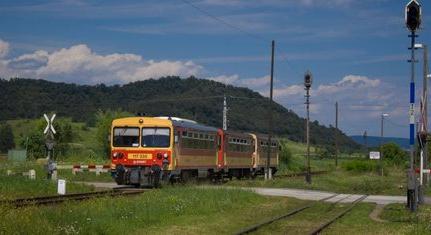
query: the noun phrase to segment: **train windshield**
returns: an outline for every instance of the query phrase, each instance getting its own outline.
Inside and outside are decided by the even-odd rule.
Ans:
[[[142,128],[142,146],[145,147],[169,147],[170,145],[170,129],[168,128],[160,128],[154,127],[156,128]]]
[[[115,127],[114,129],[113,142],[113,146],[116,147],[139,147],[139,128],[135,127]]]

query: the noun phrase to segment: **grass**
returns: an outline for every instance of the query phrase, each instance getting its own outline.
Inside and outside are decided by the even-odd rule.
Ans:
[[[69,149],[68,153],[64,156],[57,160],[60,163],[65,163],[84,164],[88,163],[95,164],[106,164],[109,160],[106,156],[101,156],[97,151],[96,128],[92,127],[87,127],[85,123],[75,122],[71,122],[74,138],[73,142],[69,144]],[[13,131],[14,137],[14,141],[17,147],[21,149],[25,149],[25,146],[20,146],[20,144],[38,124],[42,119],[20,119],[18,120],[11,120],[7,121],[11,126]],[[46,156],[40,156],[41,158]]]
[[[339,213],[346,208],[349,204],[333,204],[320,202],[307,209],[286,219],[280,220],[274,223],[259,230],[256,234],[287,234],[285,233],[294,234],[307,234],[311,232],[315,229],[322,223],[326,220],[329,219]]]
[[[310,202],[291,198],[277,197],[265,197],[248,191],[236,189],[196,187],[167,187],[162,189],[149,191],[139,196],[119,198],[101,198],[87,201],[66,203],[55,206],[45,206],[14,209],[1,206],[0,231],[6,234],[116,234],[126,232],[132,234],[232,234],[250,226],[285,213]],[[401,205],[388,205],[382,213],[381,218],[389,221],[385,223],[374,222],[368,216],[375,206],[371,204],[359,204],[351,211],[324,231],[324,234],[430,234],[431,212],[431,206],[421,206],[418,214],[411,214]],[[305,234],[318,226],[327,219],[346,208],[348,204],[333,204],[318,202],[316,205],[287,219],[276,222],[258,231],[257,234]]]
[[[9,208],[2,208],[2,220],[0,220],[0,230],[7,234],[73,234],[77,233],[96,234],[115,234],[127,232],[137,234],[226,234],[231,234],[246,226],[253,224],[270,216],[278,214],[296,207],[305,202],[300,200],[287,198],[264,197],[251,192],[235,189],[176,187],[169,187],[164,189],[150,191],[136,197],[114,198],[105,198],[77,203],[68,203],[55,206],[33,207],[17,210],[6,210]]]
[[[57,195],[57,187],[56,182],[50,180],[42,179],[31,180],[25,177],[21,176],[0,176],[0,200],[22,198],[33,197],[38,196],[42,196]],[[78,184],[69,182],[67,185],[67,193],[80,193],[85,192],[94,191],[94,187],[81,184]]]
[[[354,209],[332,225],[323,234],[431,234],[431,206],[427,205],[420,206],[418,213],[410,213],[405,207],[405,205],[399,204],[392,204],[385,207],[380,217],[388,222],[378,223],[370,219],[368,216],[374,208],[375,204],[360,204],[354,208]]]
[[[37,164],[34,162],[13,162],[5,161],[0,164],[0,200],[27,197],[51,195],[55,195],[57,192],[57,187],[56,182],[46,179],[46,172],[42,165]],[[95,187],[69,182],[67,184],[67,193],[82,192],[93,191]],[[31,181],[28,177],[22,176],[22,172],[27,172],[33,168],[36,172],[36,179]],[[7,170],[12,170],[15,175],[9,176],[6,175]],[[57,178],[65,178],[60,174]]]
[[[71,171],[72,170],[58,170],[58,175],[63,179],[65,179],[71,181],[77,181],[96,182],[114,182],[113,178],[112,178],[110,173],[100,173],[102,174],[98,175],[97,176],[95,172],[77,172],[74,176]]]
[[[405,173],[401,170],[395,168],[387,171],[387,175],[381,176],[373,172],[363,173],[350,172],[341,169],[336,171],[332,171],[327,174],[312,176],[312,182],[310,185],[305,182],[304,177],[276,178],[270,181],[264,181],[261,177],[254,180],[234,180],[227,183],[227,185],[233,186],[250,187],[263,187],[286,188],[294,188],[316,190],[320,190],[341,193],[373,194],[394,195],[405,195],[406,185],[406,178]],[[427,194],[431,196],[431,190],[428,190]]]

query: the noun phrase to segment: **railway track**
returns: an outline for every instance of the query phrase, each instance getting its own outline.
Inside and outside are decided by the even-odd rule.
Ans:
[[[350,206],[333,217],[329,220],[325,222],[318,227],[313,230],[313,231],[308,234],[313,235],[319,234],[326,228],[340,218],[350,211],[359,203],[365,199],[368,195],[363,195],[363,196],[359,198],[352,202]]]
[[[50,205],[62,203],[68,201],[79,201],[97,198],[104,197],[131,196],[141,194],[147,190],[128,190],[128,188],[119,188],[112,190],[100,191],[85,193],[78,193],[62,195],[59,195],[40,197],[23,198],[17,199],[0,201],[0,204],[7,204],[17,208],[21,207],[43,205]]]
[[[286,178],[297,177],[304,176],[308,173],[306,172],[302,172],[298,173],[295,173],[279,175],[275,175],[276,178]],[[310,173],[312,174],[310,175],[321,175],[329,173],[329,171],[315,171]]]
[[[241,235],[252,233],[256,231],[275,222],[279,221],[283,219],[286,219],[307,209],[315,205],[319,202],[323,202],[339,196],[341,194],[335,194],[328,197],[322,199],[316,202],[312,202],[301,207],[292,210],[284,214],[246,228],[234,234]],[[368,195],[364,195],[352,202],[350,206],[346,209],[342,211],[312,230],[309,234],[313,235],[318,234],[338,219],[340,218],[353,209],[357,204],[365,199]],[[334,208],[336,204],[352,196],[351,194],[346,197],[344,197],[333,202],[332,203],[331,208]]]

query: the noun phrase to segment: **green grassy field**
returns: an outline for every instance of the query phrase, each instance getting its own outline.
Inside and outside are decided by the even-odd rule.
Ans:
[[[0,230],[7,234],[114,234],[126,232],[132,234],[232,234],[250,226],[285,213],[308,203],[298,199],[279,197],[265,197],[247,191],[235,189],[190,187],[166,187],[162,189],[149,191],[139,196],[119,198],[101,198],[87,201],[66,203],[54,206],[31,207],[20,209],[9,208],[4,205],[0,208],[2,219],[0,223]],[[381,217],[389,221],[385,223],[373,222],[368,216],[374,205],[370,204],[360,204],[356,208],[326,230],[324,234],[429,234],[430,212],[431,207],[421,207],[418,214],[411,214],[404,209],[402,205],[391,205],[386,207]],[[288,219],[277,222],[268,227],[258,231],[258,234],[303,234],[322,223],[330,216],[344,209],[346,205],[334,205],[326,203],[318,203],[317,205]]]
[[[386,222],[379,223],[371,220],[368,216],[374,208],[374,204],[360,204],[342,218],[329,227],[323,234],[419,234],[423,235],[427,234],[431,234],[431,206],[427,205],[420,206],[417,213],[410,213],[405,207],[405,205],[399,204],[392,204],[385,207],[380,217],[382,219],[386,220]]]
[[[265,197],[246,191],[231,189],[212,189],[181,187],[170,187],[159,190],[150,191],[136,197],[114,198],[105,198],[77,203],[68,203],[55,206],[34,207],[16,210],[2,208],[2,219],[0,223],[0,229],[7,234],[74,234],[78,233],[93,234],[116,234],[125,232],[139,234],[216,234],[220,233],[231,234],[243,227],[263,219],[273,214],[279,214],[305,202],[299,200],[286,198],[273,198]]]
[[[27,197],[40,196],[53,195],[57,194],[57,187],[56,182],[46,179],[46,173],[42,165],[31,162],[15,162],[3,161],[0,165],[0,200]],[[67,193],[94,191],[94,187],[73,183],[68,180],[67,187]],[[31,168],[36,171],[36,180],[31,180],[21,174],[24,172],[28,172]],[[11,176],[6,176],[7,170],[10,170],[15,174]],[[59,175],[59,178],[67,178]]]
[[[392,195],[405,195],[406,191],[406,177],[404,171],[396,168],[393,168],[387,171],[386,175],[382,176],[374,172],[352,172],[341,169],[331,171],[327,174],[312,176],[312,184],[307,184],[303,176],[299,177],[280,178],[276,178],[270,181],[265,181],[261,177],[254,180],[234,180],[227,183],[230,186],[253,187],[295,188],[302,189],[320,190],[341,193],[373,194]],[[431,195],[431,190],[429,189],[426,194]]]

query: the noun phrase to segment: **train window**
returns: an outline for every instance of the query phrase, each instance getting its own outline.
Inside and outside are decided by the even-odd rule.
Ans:
[[[115,127],[114,129],[113,142],[113,146],[116,147],[139,147],[139,128],[135,127]]]
[[[183,131],[182,134],[183,137],[187,137],[187,133],[188,135],[187,131]]]
[[[145,147],[169,147],[170,145],[170,129],[168,128],[159,128],[155,127],[147,128],[149,127],[146,127],[142,128],[142,146]]]
[[[197,138],[196,139],[198,138],[198,133],[193,133],[193,138]]]
[[[191,138],[193,137],[193,133],[189,132],[188,131],[187,135],[190,139]]]

